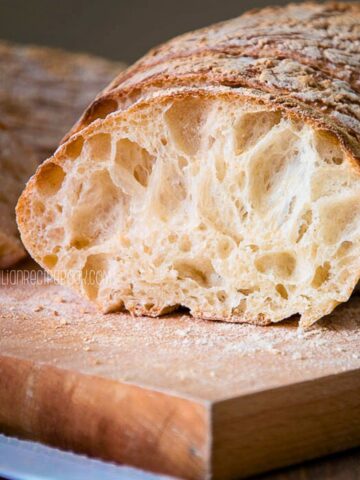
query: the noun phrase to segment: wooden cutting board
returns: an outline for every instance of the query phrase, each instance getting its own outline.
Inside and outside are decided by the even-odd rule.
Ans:
[[[356,296],[311,330],[304,332],[298,330],[296,320],[269,327],[200,321],[181,314],[154,319],[132,317],[126,314],[103,314],[68,290],[53,283],[40,269],[29,263],[21,269],[0,275],[0,429],[7,433],[33,438],[49,444],[130,465],[189,479],[245,477],[249,475],[351,447],[360,443],[360,297]]]

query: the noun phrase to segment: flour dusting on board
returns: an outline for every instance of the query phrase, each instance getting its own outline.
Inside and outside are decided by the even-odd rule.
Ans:
[[[0,290],[0,350],[1,354],[16,355],[62,367],[121,380],[206,398],[226,397],[240,392],[244,393],[284,384],[342,372],[360,367],[360,296],[355,296],[345,305],[307,331],[299,331],[296,319],[267,327],[196,320],[184,314],[170,315],[159,318],[138,317],[134,318],[127,314],[101,314],[93,307],[68,290],[47,279],[39,284],[3,284]]]

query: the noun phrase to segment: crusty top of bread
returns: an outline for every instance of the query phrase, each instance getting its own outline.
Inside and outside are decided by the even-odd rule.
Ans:
[[[177,37],[151,51],[131,67],[121,73],[93,102],[65,139],[85,127],[97,118],[105,118],[109,113],[123,108],[155,91],[162,91],[173,86],[199,87],[212,85],[216,86],[245,87],[253,89],[255,97],[258,91],[269,93],[267,97],[262,94],[261,101],[276,104],[301,117],[311,117],[318,126],[333,131],[359,161],[360,158],[360,5],[355,3],[330,3],[321,4],[307,3],[253,10],[239,17]]]

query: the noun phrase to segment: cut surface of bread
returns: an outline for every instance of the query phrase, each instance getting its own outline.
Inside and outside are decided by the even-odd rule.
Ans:
[[[26,255],[25,249],[23,247],[20,240],[15,217],[15,207],[20,194],[24,187],[26,182],[35,171],[36,167],[36,162],[33,154],[23,146],[17,137],[7,128],[0,123],[0,176],[1,180],[0,195],[0,268],[5,268],[10,266],[18,261]]]
[[[264,324],[300,314],[302,325],[308,325],[332,311],[337,304],[348,299],[360,276],[360,168],[341,137],[285,109],[262,104],[247,89],[209,88],[181,89],[154,95],[122,112],[117,112],[97,121],[74,136],[40,167],[22,195],[17,210],[22,239],[32,256],[59,281],[76,289],[107,312],[124,308],[136,314],[157,315],[184,306],[195,316],[203,318]]]

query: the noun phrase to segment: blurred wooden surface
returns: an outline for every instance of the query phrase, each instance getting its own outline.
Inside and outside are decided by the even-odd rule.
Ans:
[[[124,68],[124,64],[107,60],[90,55],[69,53],[61,50],[48,48],[18,45],[0,41],[0,112],[1,122],[14,131],[24,144],[33,149],[37,155],[39,163],[47,158],[56,148],[59,142],[76,121],[93,98]]]

